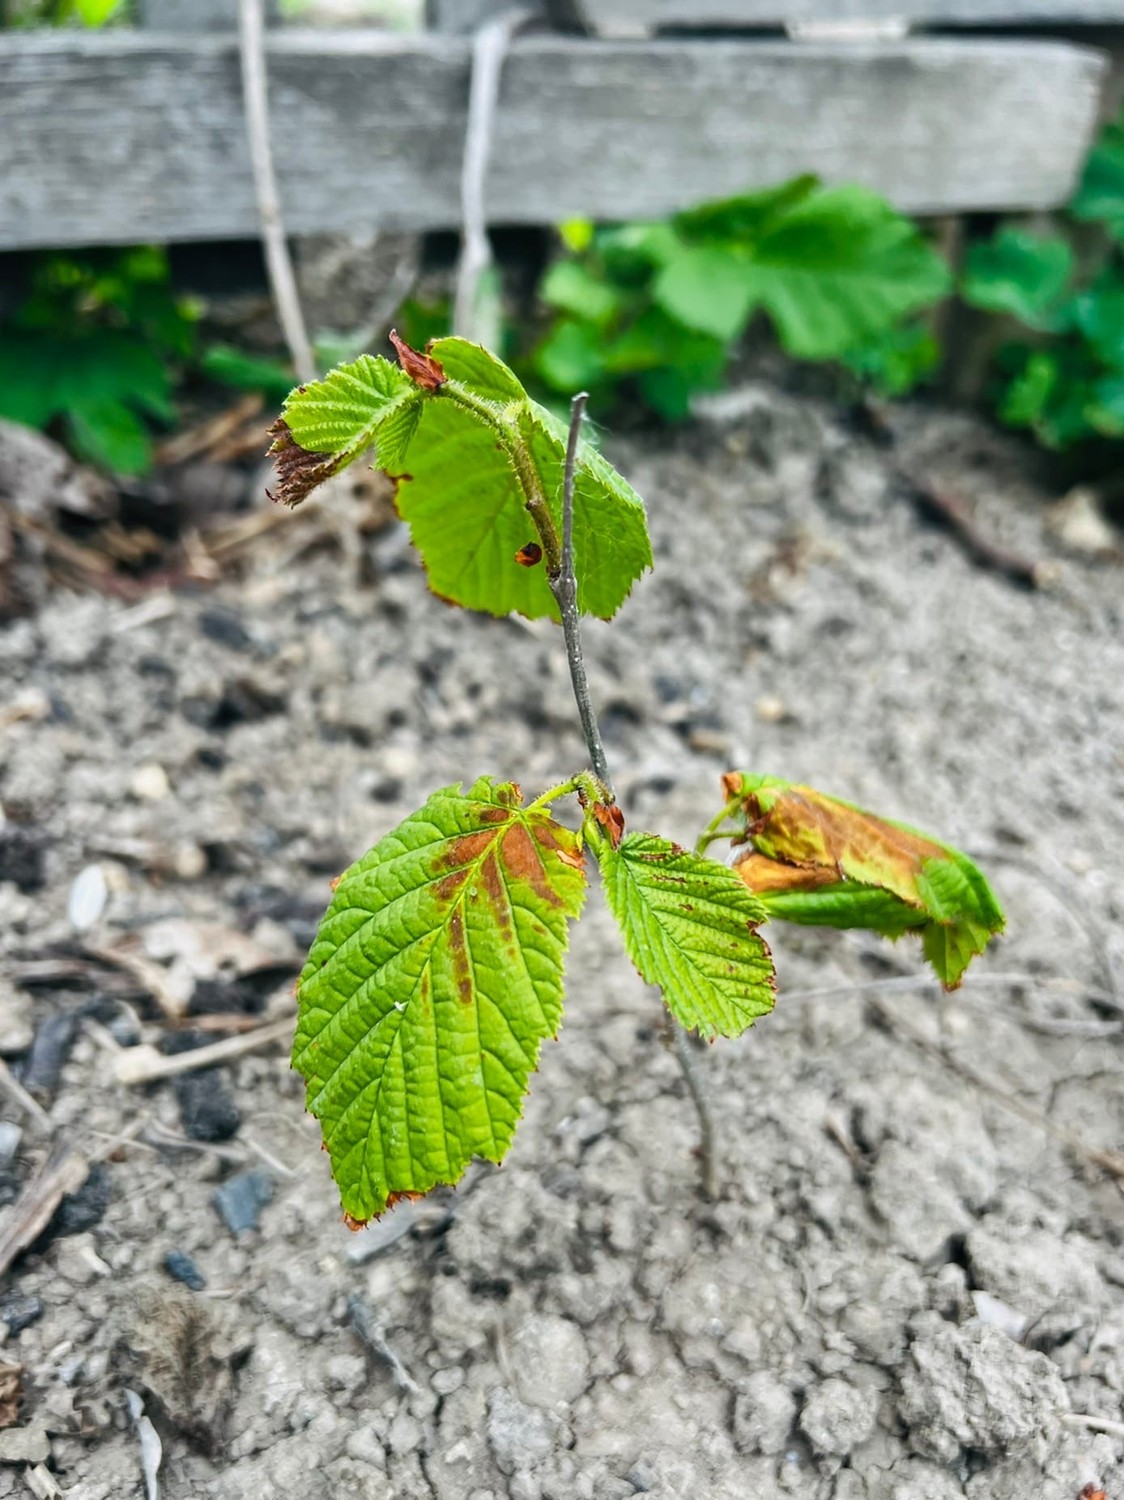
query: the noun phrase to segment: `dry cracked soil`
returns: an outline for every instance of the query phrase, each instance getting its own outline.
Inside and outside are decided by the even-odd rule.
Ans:
[[[1121,1185],[1124,860],[1124,572],[1059,546],[1026,456],[971,419],[918,409],[898,413],[894,444],[879,448],[816,399],[748,386],[675,441],[608,440],[608,451],[648,501],[657,561],[613,626],[588,629],[590,674],[629,823],[687,841],[717,807],[719,774],[735,766],[805,781],[934,831],[980,856],[1008,910],[1009,932],[949,997],[926,981],[917,952],[843,934],[770,930],[781,982],[777,1010],[741,1039],[699,1053],[717,1124],[721,1198],[699,1198],[696,1122],[652,996],[626,962],[596,893],[573,939],[565,1026],[544,1052],[510,1159],[350,1236],[282,1042],[206,1072],[134,1087],[116,1077],[138,1042],[173,1052],[291,1009],[291,982],[335,874],[437,786],[491,772],[538,790],[582,765],[560,642],[552,626],[456,615],[431,599],[405,537],[393,526],[359,548],[301,550],[275,529],[242,577],[137,605],[55,591],[38,614],[0,629],[1,777],[10,879],[0,887],[0,1046],[47,1103],[54,1134],[95,1163],[86,1185],[0,1288],[1,1361],[22,1366],[19,1426],[0,1430],[0,1495],[126,1500],[145,1495],[140,1439],[124,1395],[135,1390],[162,1441],[161,1500],[620,1500],[639,1493],[674,1500],[1076,1500],[1086,1486],[1124,1500],[1124,1258]],[[1049,589],[1021,591],[923,521],[896,473],[901,461],[961,494],[997,541],[1053,565]],[[45,1149],[34,1124],[4,1100],[4,1193],[10,1202]],[[64,1061],[54,1081],[44,1026]]]

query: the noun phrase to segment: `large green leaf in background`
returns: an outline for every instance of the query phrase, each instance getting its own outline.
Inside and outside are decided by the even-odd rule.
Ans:
[[[510,369],[483,348],[454,337],[434,341],[425,357],[434,365],[421,384],[384,358],[367,356],[293,392],[285,404],[274,447],[281,481],[277,498],[293,504],[375,444],[378,464],[398,479],[397,506],[423,559],[433,591],[452,602],[500,616],[515,611],[532,618],[558,615],[544,567],[522,567],[515,557],[537,534],[526,504],[529,489],[541,494],[557,528],[561,526],[561,492],[567,429],[530,399]],[[607,618],[614,614],[652,558],[643,507],[636,493],[589,444],[581,442],[575,479],[574,548],[580,610]]]
[[[710,207],[707,218],[694,215],[693,245],[665,263],[653,289],[658,305],[687,326],[721,336],[733,336],[754,308],[761,307],[771,316],[786,352],[805,359],[839,358],[858,343],[943,296],[951,284],[947,268],[916,227],[876,196],[855,186],[818,189],[808,178],[774,191],[766,209],[749,214],[755,198]],[[748,226],[740,239],[733,236],[741,201]],[[713,238],[704,243],[702,225],[709,225]]]
[[[101,329],[94,335],[65,336],[58,333],[17,330],[0,331],[0,417],[42,429],[57,418],[64,422],[78,456],[120,475],[142,473],[151,462],[151,441],[140,414],[166,421],[174,419],[169,370],[151,346],[129,333]]]
[[[542,1040],[555,1036],[561,1017],[563,965],[569,921],[578,915],[586,892],[580,841],[539,807],[523,810],[519,788],[483,777],[465,794],[455,785],[438,792],[344,874],[321,926],[298,985],[299,1017],[292,1062],[307,1082],[307,1106],[320,1122],[346,1216],[358,1224],[382,1212],[396,1197],[458,1180],[473,1155],[500,1162],[511,1141]]]
[[[590,829],[590,842],[597,852],[607,901],[621,930],[627,952],[646,982],[660,986],[670,1011],[682,1025],[706,1037],[739,1035],[775,1005],[774,977],[770,951],[755,929],[767,917],[762,907],[730,869],[713,860],[689,852],[653,834],[628,834],[615,849],[610,839]]]

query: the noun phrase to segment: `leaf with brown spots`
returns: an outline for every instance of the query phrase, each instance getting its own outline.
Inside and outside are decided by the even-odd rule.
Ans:
[[[393,335],[402,366],[367,354],[294,391],[285,402],[273,450],[279,469],[278,499],[293,505],[368,449],[374,449],[378,466],[396,479],[395,504],[423,561],[432,592],[446,601],[501,616],[516,612],[531,618],[560,617],[545,565],[560,530],[568,427],[532,400],[510,368],[482,347],[456,337],[435,340],[421,353]],[[578,607],[581,612],[611,618],[652,559],[642,501],[626,482],[584,439],[578,445],[574,478],[573,537]]]
[[[561,1016],[563,960],[570,921],[578,915],[586,891],[580,840],[538,805],[524,808],[518,786],[482,778],[466,792],[455,786],[438,792],[342,876],[298,984],[299,1016],[292,1063],[307,1081],[307,1106],[320,1121],[347,1220],[361,1225],[403,1195],[458,1181],[473,1155],[500,1162],[510,1143],[542,1041],[555,1036]]]
[[[630,834],[616,845],[594,816],[584,824],[587,841],[597,854],[607,901],[621,929],[626,949],[644,980],[661,988],[667,1005],[682,1025],[706,1037],[737,1036],[774,1007],[775,995],[774,971],[769,949],[756,930],[767,914],[729,868],[648,833]]]
[[[745,832],[746,846],[735,862],[735,870],[773,917],[808,925],[875,930],[894,939],[913,929],[921,935],[926,955],[946,988],[958,986],[969,962],[1004,925],[1004,916],[982,873],[966,855],[907,826],[884,819],[814,789],[769,777],[732,773],[723,778],[723,790]]]

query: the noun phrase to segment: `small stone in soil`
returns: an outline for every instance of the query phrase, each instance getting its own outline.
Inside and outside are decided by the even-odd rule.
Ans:
[[[0,828],[0,883],[12,882],[25,893],[42,888],[46,881],[46,860],[47,836],[40,829],[16,824],[8,824]]]
[[[105,1163],[96,1163],[91,1169],[84,1184],[76,1192],[64,1196],[45,1232],[43,1243],[62,1237],[86,1232],[95,1226],[104,1216],[111,1197],[111,1179],[109,1170]]]
[[[39,1319],[45,1311],[45,1305],[40,1297],[13,1292],[0,1299],[0,1321],[7,1326],[9,1337],[14,1337]]]
[[[193,1259],[184,1252],[175,1249],[167,1251],[163,1259],[163,1265],[167,1274],[193,1291],[202,1291],[206,1285],[206,1280]]]
[[[241,1123],[241,1115],[229,1091],[224,1075],[218,1070],[213,1068],[177,1075],[174,1082],[184,1132],[191,1139],[210,1142],[217,1142],[229,1139],[237,1133]]]
[[[105,1023],[109,1032],[121,1047],[130,1047],[138,1045],[142,1039],[138,1017],[131,1009],[124,1007],[119,1010]]]
[[[0,1121],[0,1167],[6,1167],[13,1159],[19,1147],[22,1137],[22,1130],[15,1122],[5,1121]]]
[[[202,611],[198,618],[199,627],[205,636],[234,650],[245,651],[253,645],[252,638],[239,618],[228,610],[212,609]]]
[[[46,1430],[38,1426],[8,1428],[0,1432],[0,1464],[38,1464],[47,1462],[51,1455],[50,1443]]]
[[[267,1172],[261,1169],[254,1169],[234,1175],[214,1191],[212,1203],[228,1228],[235,1235],[257,1227],[262,1210],[273,1198],[273,1184]]]
[[[67,917],[75,932],[84,933],[95,927],[104,914],[109,897],[109,889],[104,870],[99,864],[90,864],[83,868],[72,882],[68,895],[67,908]]]
[[[30,1051],[23,1068],[20,1080],[26,1090],[42,1104],[49,1104],[53,1098],[62,1068],[68,1057],[77,1032],[79,1018],[72,1012],[64,1011],[46,1018],[37,1028]]]

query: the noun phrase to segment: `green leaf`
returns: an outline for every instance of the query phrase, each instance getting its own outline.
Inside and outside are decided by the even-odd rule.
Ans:
[[[135,406],[156,419],[170,423],[176,416],[169,370],[157,351],[144,340],[123,331],[106,331],[75,341],[65,362],[60,384],[60,399],[67,408],[78,409],[88,404],[117,401]]]
[[[75,11],[84,25],[95,28],[102,26],[106,23],[118,8],[121,0],[74,0]]]
[[[878,334],[903,317],[937,302],[950,288],[948,268],[914,225],[875,196],[853,186],[827,189],[803,200],[769,227],[753,247],[746,280],[753,299],[771,315],[785,351],[802,359],[838,358],[862,340]]]
[[[766,916],[762,907],[728,868],[651,834],[630,834],[614,849],[609,839],[587,823],[587,840],[597,853],[607,900],[621,930],[627,952],[646,982],[660,986],[668,1007],[682,1025],[706,1037],[739,1035],[774,1006],[774,973],[768,947],[755,929]]]
[[[637,379],[637,387],[645,402],[665,422],[674,424],[686,421],[691,415],[693,398],[701,390],[714,389],[721,384],[720,371],[712,383],[696,379],[690,370],[676,366],[643,371]]]
[[[588,249],[593,241],[596,226],[589,220],[577,218],[565,221],[557,227],[559,236],[564,246],[573,253],[581,253]]]
[[[586,890],[579,840],[538,806],[523,809],[519,787],[482,778],[464,794],[458,785],[439,791],[343,875],[299,981],[293,1065],[307,1081],[307,1106],[320,1122],[345,1214],[359,1224],[382,1212],[398,1196],[457,1181],[474,1155],[499,1163],[511,1141],[542,1041],[556,1035],[561,1018],[563,962],[569,922],[579,914]]]
[[[998,412],[1001,421],[1010,426],[1036,428],[1042,422],[1060,378],[1060,370],[1057,359],[1047,351],[1037,351],[1030,354],[1020,372],[1011,380],[1000,401]]]
[[[913,929],[926,926],[925,914],[907,905],[889,891],[851,881],[844,881],[805,891],[795,890],[757,891],[757,895],[769,917],[802,925],[823,926],[841,929],[866,929],[894,939]]]
[[[561,523],[561,490],[567,428],[530,399],[510,369],[483,348],[454,337],[433,342],[426,356],[406,349],[405,356],[419,372],[422,386],[384,361],[366,358],[292,394],[286,402],[275,445],[281,482],[279,498],[295,503],[375,440],[379,465],[398,478],[397,506],[424,561],[433,591],[452,602],[498,615],[517,611],[531,618],[558,616],[544,567],[521,567],[515,555],[537,537],[527,503],[541,503],[558,529]],[[607,618],[613,615],[651,559],[643,506],[635,492],[587,442],[580,443],[575,477],[574,548],[580,610]]]
[[[1079,220],[1103,223],[1109,232],[1118,240],[1124,241],[1124,117],[1107,126],[1100,140],[1088,158],[1081,183],[1070,207],[1071,214]]]
[[[293,375],[281,363],[248,355],[237,349],[222,345],[213,345],[205,351],[200,364],[203,373],[212,379],[238,389],[262,393],[269,399],[283,400],[293,386]]]
[[[533,362],[535,371],[551,390],[567,395],[582,389],[589,390],[597,388],[605,378],[604,337],[595,325],[567,317],[558,321],[535,350]]]
[[[786,351],[802,358],[821,359],[841,356],[863,339],[880,335],[902,317],[936,301],[949,289],[948,270],[914,225],[872,194],[852,186],[821,190],[814,178],[804,177],[758,195],[717,203],[676,218],[675,226],[690,247],[666,257],[653,289],[657,304],[685,325],[727,341],[741,332],[754,308],[760,305],[771,315]]]
[[[643,503],[633,489],[590,442],[580,442],[574,485],[574,549],[580,610],[607,619],[616,611],[634,580],[652,562]],[[523,425],[533,460],[551,504],[557,526],[561,527],[561,495],[568,424],[537,403],[531,403]],[[622,579],[629,582],[622,593]]]
[[[936,370],[940,361],[940,347],[930,328],[922,322],[914,322],[901,327],[892,328],[849,351],[844,360],[846,366],[884,397],[897,398],[907,395]]]
[[[707,334],[724,342],[731,341],[743,331],[754,303],[754,293],[747,279],[744,259],[718,246],[686,246],[682,253],[663,267],[654,283],[653,292],[656,303],[667,313],[688,328]]]
[[[0,418],[42,429],[59,413],[58,384],[66,353],[53,338],[4,329],[0,334]]]
[[[706,244],[722,243],[745,248],[758,240],[775,224],[814,195],[820,185],[817,176],[806,174],[757,192],[710,202],[677,215],[672,221],[677,231],[685,240]]]
[[[606,347],[604,356],[606,369],[617,376],[668,367],[681,370],[688,379],[701,388],[710,388],[724,373],[727,357],[726,345],[713,337],[686,329],[660,308],[650,307]]]
[[[283,415],[294,441],[306,450],[341,455],[348,463],[372,446],[380,425],[404,407],[419,403],[420,390],[398,366],[381,356],[361,355],[355,362],[333,369],[324,379],[297,389],[284,404]]]
[[[539,288],[539,297],[548,305],[569,313],[581,320],[599,325],[609,322],[620,311],[621,299],[616,290],[602,277],[597,277],[585,261],[568,259],[555,262],[548,271]]]
[[[1048,238],[1010,227],[1003,227],[990,241],[970,247],[961,292],[967,302],[986,311],[1011,315],[1031,328],[1049,330],[1057,326],[1063,299],[1073,272],[1073,252],[1066,241],[1055,238]]]
[[[681,252],[682,240],[673,225],[665,220],[622,225],[599,231],[595,240],[595,250],[611,279],[626,288],[635,290],[646,285],[654,271]]]
[[[803,924],[869,928],[895,938],[908,930],[920,931],[927,956],[946,989],[957,987],[968,964],[1004,926],[1004,916],[983,874],[965,854],[903,824],[892,822],[809,787],[770,777],[732,773],[725,781],[731,815],[736,817],[746,841],[734,869],[771,915]]]
[[[1088,342],[1094,355],[1106,365],[1117,368],[1124,368],[1124,286],[1111,277],[1075,297],[1072,304],[1072,319],[1074,327]]]
[[[155,352],[139,339],[123,331],[103,330],[66,337],[49,331],[14,330],[0,337],[0,416],[42,429],[57,418],[63,418],[78,456],[120,474],[142,474],[151,463],[151,444],[137,410],[167,422],[175,417],[168,372]]]
[[[67,418],[73,450],[81,458],[112,473],[123,475],[137,475],[145,473],[151,465],[152,455],[150,438],[139,418],[125,405],[110,400],[100,403],[88,401],[81,408],[70,410]]]
[[[1090,393],[1090,400],[1085,412],[1086,418],[1092,428],[1102,436],[1115,439],[1124,438],[1124,372],[1104,377],[1095,382]]]

